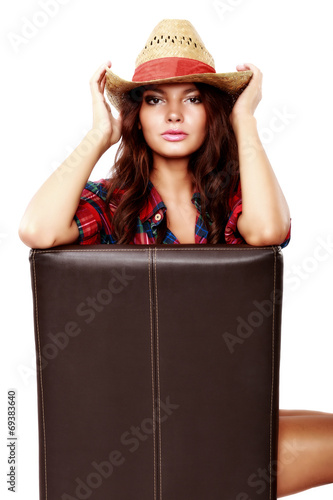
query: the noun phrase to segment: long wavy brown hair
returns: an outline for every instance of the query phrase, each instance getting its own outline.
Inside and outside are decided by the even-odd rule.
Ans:
[[[197,184],[201,199],[201,214],[208,230],[207,243],[225,243],[224,234],[224,229],[230,213],[229,198],[236,189],[239,181],[239,166],[237,144],[229,118],[234,101],[232,97],[216,88],[206,84],[196,83],[207,115],[207,134],[202,146],[190,157],[188,169],[192,177],[193,182]],[[122,137],[109,178],[109,187],[106,199],[107,206],[111,200],[117,205],[112,218],[112,224],[114,228],[114,234],[119,244],[133,242],[136,231],[138,217],[148,198],[148,185],[150,173],[153,167],[153,156],[151,150],[145,141],[142,132],[138,126],[143,93],[148,87],[139,87],[124,97],[121,110],[123,116]],[[167,230],[167,222],[165,216],[158,226],[156,243],[162,243]],[[125,193],[121,196],[116,192],[123,189]]]

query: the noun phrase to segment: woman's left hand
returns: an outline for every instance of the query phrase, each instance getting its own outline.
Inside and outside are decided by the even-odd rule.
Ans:
[[[263,76],[261,71],[254,65],[250,63],[244,63],[236,66],[237,71],[243,71],[250,70],[254,73],[249,83],[245,89],[238,98],[234,106],[230,115],[230,119],[232,123],[236,118],[242,117],[253,116],[256,108],[260,101],[262,97],[262,80]]]

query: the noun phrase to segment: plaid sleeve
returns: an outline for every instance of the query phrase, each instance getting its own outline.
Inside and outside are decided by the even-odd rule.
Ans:
[[[289,244],[291,236],[291,217],[290,220],[290,224],[289,229],[287,235],[284,240],[282,244],[280,245],[282,249],[283,248],[285,247]]]
[[[237,192],[233,194],[230,200],[230,204],[231,212],[225,228],[225,240],[227,244],[239,244],[246,243],[245,239],[242,237],[237,228],[237,223],[239,215],[242,213],[242,205],[241,188],[239,182]],[[283,242],[280,246],[283,248],[287,246],[290,242],[291,230],[291,223],[288,232]]]
[[[111,230],[109,221],[106,212],[105,202],[107,191],[106,179],[101,179],[97,181],[88,181],[83,189],[78,207],[74,216],[74,220],[76,221],[78,227],[79,233],[78,243],[84,245],[96,244],[101,243],[101,231],[107,234],[110,234]]]

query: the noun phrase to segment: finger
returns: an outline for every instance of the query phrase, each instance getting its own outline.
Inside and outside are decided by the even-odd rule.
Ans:
[[[251,63],[245,63],[247,62],[243,63],[243,66],[248,70],[256,70],[258,69],[255,65]]]
[[[122,113],[119,113],[118,117],[117,118],[118,125],[121,126],[123,121],[123,117]]]
[[[104,100],[104,96],[105,74],[105,65],[102,65],[97,71],[90,80],[89,84],[90,86],[91,93],[93,98],[93,101],[97,100],[99,101],[102,97],[102,100]]]
[[[109,70],[111,66],[111,62],[109,61],[105,62],[107,63],[102,64],[100,68],[98,69],[101,69],[100,76],[101,74],[101,77],[105,76],[107,67]]]
[[[260,72],[259,68],[254,65],[255,64],[249,63],[244,63],[242,64],[238,64],[236,67],[238,71],[247,71],[249,70],[255,73],[256,73]]]
[[[259,68],[254,65],[255,64],[248,63],[244,63],[236,66],[237,70],[240,71],[244,71],[248,70],[252,71],[253,74],[248,86],[252,88],[257,87],[261,88],[263,77],[263,75]]]
[[[241,64],[238,64],[236,67],[238,71],[243,71],[250,70],[250,65],[245,63]]]
[[[103,92],[106,81],[106,75],[105,73],[101,80],[100,85],[101,85],[101,89]]]
[[[93,75],[90,80],[90,83],[91,85],[95,85],[101,83],[102,80],[106,73],[106,69],[107,67],[109,68],[111,67],[111,63],[110,61],[106,61],[108,62],[104,63],[100,66],[99,67]]]

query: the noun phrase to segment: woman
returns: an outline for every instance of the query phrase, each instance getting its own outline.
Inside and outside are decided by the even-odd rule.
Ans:
[[[19,234],[24,243],[33,248],[46,248],[63,244],[123,243],[138,244],[167,243],[247,243],[251,245],[287,245],[290,237],[290,216],[287,203],[259,139],[254,112],[261,98],[262,73],[252,64],[237,65],[237,72],[228,75],[215,73],[213,59],[189,21],[163,20],[154,30],[138,58],[132,82],[122,80],[110,71],[110,61],[100,66],[90,80],[93,105],[93,125],[78,147],[47,180],[32,199],[22,219]],[[280,410],[278,461],[278,497],[284,496],[316,486],[333,482],[333,415],[320,412],[289,410]],[[87,182],[98,159],[121,138],[122,140],[110,178],[94,182]],[[121,113],[115,119],[104,97],[105,86],[110,101]]]

